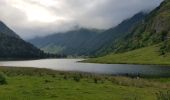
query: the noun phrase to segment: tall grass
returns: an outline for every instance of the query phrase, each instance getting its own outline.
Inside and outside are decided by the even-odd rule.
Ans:
[[[156,94],[157,96],[157,100],[170,100],[170,91],[158,91],[160,92]]]

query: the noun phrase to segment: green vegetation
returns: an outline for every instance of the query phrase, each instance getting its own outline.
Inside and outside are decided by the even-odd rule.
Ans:
[[[160,45],[155,45],[157,46],[152,46],[139,49],[138,49],[131,51],[123,53],[119,53],[117,54],[113,53],[103,57],[95,58],[90,59],[84,62],[102,63],[114,63],[119,64],[117,63],[126,64],[151,64],[166,65],[170,65],[170,53],[166,53],[165,55],[160,54]]]
[[[164,0],[162,4],[146,16],[142,22],[131,29],[130,34],[123,35],[125,36],[120,39],[117,39],[111,46],[102,48],[102,49],[98,51],[105,54],[114,53],[120,53],[135,50],[137,49],[146,47],[156,45],[161,43],[165,43],[161,46],[160,47],[160,51],[161,55],[164,55],[169,52],[169,47],[170,43],[168,43],[168,42],[170,38],[170,11],[170,1],[168,0]]]
[[[170,12],[169,14],[170,8],[170,2],[169,0],[165,0],[162,4],[149,14],[142,23],[132,29],[131,34],[129,34],[121,39],[118,40],[113,43],[111,47],[103,48],[103,52],[112,53],[107,55],[103,57],[96,58],[87,60],[86,62],[105,63],[114,63],[133,64],[155,64],[166,65],[170,65],[170,17]]]
[[[24,58],[26,59],[33,58],[31,59],[36,58],[43,57],[44,54],[43,51],[41,51],[32,45],[28,43],[27,43],[23,40],[22,39],[7,35],[4,33],[0,33],[0,58],[4,59],[13,58],[19,59],[20,58]]]
[[[170,52],[170,41],[167,41],[167,40],[163,42],[160,46],[160,51],[159,51],[161,55],[165,55]]]
[[[163,99],[169,97],[170,83],[170,78],[148,78],[150,79],[144,78],[135,77],[131,78],[118,76],[102,75],[90,74],[86,73],[66,72],[59,72],[51,70],[44,69],[26,68],[18,68],[0,67],[0,71],[7,75],[6,79],[8,84],[4,85],[0,85],[0,100],[69,100],[105,100],[169,100],[167,99]]]
[[[0,73],[0,85],[3,85],[7,83],[6,81],[6,77],[5,76],[3,73]]]
[[[64,47],[57,46],[50,44],[52,45],[48,44],[50,45],[45,46],[42,48],[40,49],[47,53],[57,54],[58,52],[58,54],[61,53],[64,48]]]
[[[27,42],[26,42],[22,39],[14,32],[10,29],[2,22],[0,20],[0,53],[1,51],[0,55],[0,59],[3,60],[16,59],[14,60],[19,59],[35,59],[51,57],[55,58],[58,57],[58,58],[61,57],[66,57],[65,55],[51,54],[45,53],[31,44]]]
[[[44,55],[43,51],[40,50],[35,47],[31,44],[26,42],[19,37],[18,35],[2,22],[0,20],[0,53],[1,51],[0,55],[0,59],[18,59],[22,58],[26,59],[33,58],[31,59],[43,57]]]
[[[42,58],[55,57],[57,58],[62,57],[66,57],[65,55],[51,54],[44,53],[44,52],[35,47],[31,44],[26,42],[23,40],[22,39],[10,36],[7,35],[3,33],[0,33],[0,58],[1,60],[16,59],[37,59]]]
[[[157,95],[157,99],[160,100],[169,100],[170,98],[170,91],[162,92],[161,90]]]

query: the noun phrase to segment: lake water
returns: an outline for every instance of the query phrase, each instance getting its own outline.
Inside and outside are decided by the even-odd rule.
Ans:
[[[71,71],[88,72],[92,73],[109,74],[115,74],[113,75],[122,74],[135,74],[152,75],[169,76],[170,76],[170,67],[164,66],[146,65],[136,65],[118,64],[99,64],[87,63],[83,63],[77,62],[82,60],[84,59],[41,59],[43,60],[39,60],[21,61],[2,61],[0,62],[0,66],[5,66],[16,67],[14,66],[21,67],[32,67],[41,68],[45,68],[62,71]]]

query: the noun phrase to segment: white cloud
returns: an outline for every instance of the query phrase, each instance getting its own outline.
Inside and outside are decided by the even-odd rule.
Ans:
[[[104,29],[112,27],[118,24],[125,19],[130,17],[139,12],[145,10],[150,10],[158,6],[162,1],[163,0],[0,0],[0,19],[4,22],[9,26],[21,36],[24,38],[30,38],[36,36],[42,36],[56,32],[66,31],[71,29],[78,25],[82,27],[91,28],[95,28]]]

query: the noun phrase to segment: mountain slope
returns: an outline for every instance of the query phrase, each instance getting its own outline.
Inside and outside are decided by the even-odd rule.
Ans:
[[[134,16],[133,17],[126,20],[121,23],[116,27],[112,28],[102,32],[103,31],[99,31],[87,29],[81,29],[64,33],[58,34],[56,34],[40,38],[37,38],[29,40],[29,42],[33,44],[43,50],[47,52],[54,53],[63,53],[69,55],[73,55],[80,56],[84,55],[87,56],[98,55],[99,53],[95,51],[97,51],[104,47],[108,47],[112,44],[114,40],[123,36],[126,34],[128,34],[138,23],[142,21],[145,15],[146,14],[140,13],[139,13]]]
[[[35,47],[31,44],[26,42],[20,38],[17,34],[10,29],[2,22],[0,22],[0,59],[15,59],[26,58],[24,59],[31,58],[39,58],[43,56],[44,54],[43,52]]]
[[[0,22],[0,33],[5,33],[6,35],[18,38],[21,38],[13,31],[1,21]]]
[[[52,51],[49,53],[63,53],[69,55],[75,55],[84,54],[88,54],[88,47],[86,50],[86,46],[87,48],[90,44],[89,41],[90,41],[99,34],[101,34],[97,32],[92,30],[84,29],[78,29],[80,30],[70,31],[65,33],[61,33],[55,34],[41,38],[36,38],[32,40],[29,40],[30,42],[43,50],[45,50],[47,52]]]
[[[133,30],[130,34],[115,43],[112,48],[116,52],[121,52],[128,51],[143,47],[148,46],[149,46],[160,43],[161,42],[169,41],[170,29],[170,2],[169,0],[165,0],[162,4],[153,11],[146,17],[144,22],[139,25],[135,28]]]
[[[112,46],[113,53],[106,55],[106,56],[93,59],[89,60],[89,62],[112,63],[119,63],[148,64],[163,64],[170,65],[170,18],[170,0],[165,0],[161,5],[149,14],[146,18],[144,22],[143,22],[135,28],[133,29],[132,34],[130,34],[126,36],[118,41],[114,43],[113,48]]]
[[[112,48],[111,48],[114,44],[114,42],[127,35],[130,34],[133,29],[141,23],[142,23],[147,14],[142,12],[138,13],[132,17],[124,21],[117,26],[108,30],[107,30],[96,39],[100,42],[102,42],[102,45],[98,49],[94,51],[95,56],[99,56],[107,54],[111,52],[112,50]],[[103,41],[104,40],[106,41]]]
[[[113,53],[102,57],[97,58],[93,58],[86,61],[86,62],[97,63],[103,63],[114,64],[112,63],[119,64],[149,64],[166,65],[170,65],[170,53],[169,53],[165,55],[160,55],[159,50],[159,46],[155,45],[157,46],[152,46],[138,49],[130,51],[123,53],[116,53],[118,54]]]

